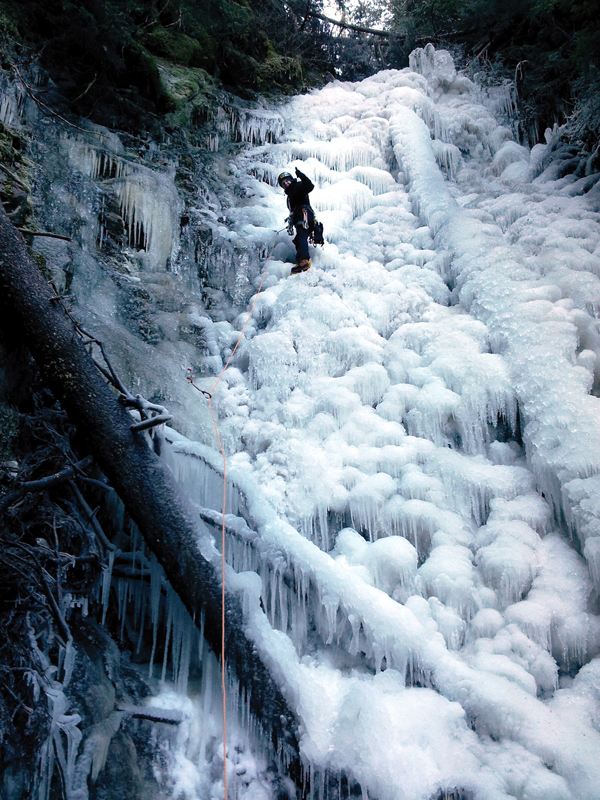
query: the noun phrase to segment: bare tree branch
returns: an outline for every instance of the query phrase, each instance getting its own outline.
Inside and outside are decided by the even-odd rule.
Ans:
[[[161,414],[131,425],[130,430],[137,433],[166,423],[172,420],[172,416],[167,414]]]
[[[306,16],[313,17],[329,23],[341,28],[352,30],[358,32],[365,33],[382,37],[389,38],[392,34],[389,32],[376,29],[373,29],[340,21],[326,16],[318,12],[307,11]]]
[[[36,231],[19,227],[16,229],[23,234],[28,236],[39,237],[53,238],[68,241],[72,241],[71,237],[66,236],[44,231]]]
[[[19,81],[25,89],[27,93],[38,105],[46,110],[50,114],[56,117],[71,127],[85,133],[98,136],[103,138],[107,138],[106,134],[91,130],[82,128],[70,122],[65,118],[53,110],[37,97],[30,86],[24,80],[18,68],[15,65],[13,68],[17,76]]]
[[[0,513],[7,509],[21,497],[26,494],[44,490],[67,480],[81,470],[89,466],[93,461],[93,456],[88,456],[79,462],[56,473],[41,479],[25,482],[19,488],[5,496],[0,502]]]
[[[10,170],[4,165],[0,164],[0,169],[6,174],[18,185],[25,191],[28,193],[32,190],[25,184]]]
[[[106,550],[116,550],[115,546],[108,539],[96,518],[95,512],[92,511],[79,489],[73,481],[69,484],[80,506],[83,510],[87,518],[87,520],[92,527],[97,537]]]

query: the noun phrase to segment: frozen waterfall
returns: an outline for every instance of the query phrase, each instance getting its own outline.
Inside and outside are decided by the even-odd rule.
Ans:
[[[600,791],[600,182],[597,175],[570,174],[551,157],[556,130],[530,151],[516,142],[510,126],[515,100],[507,86],[485,91],[456,70],[450,54],[428,46],[411,54],[410,66],[351,83],[336,82],[272,108],[239,101],[213,108],[212,126],[200,130],[183,179],[176,148],[150,140],[136,153],[119,134],[94,126],[38,140],[49,184],[43,227],[53,230],[73,221],[73,242],[37,237],[34,247],[48,260],[60,291],[73,292],[78,318],[104,342],[125,382],[169,407],[180,432],[167,429],[161,451],[201,517],[200,552],[219,559],[224,471],[205,400],[185,379],[192,367],[196,386],[210,392],[244,329],[241,342],[212,399],[227,460],[226,552],[228,589],[242,594],[248,634],[296,716],[306,785],[298,788],[286,774],[287,752],[273,751],[232,674],[227,692],[229,800],[336,800],[360,796],[374,800],[596,800]],[[202,638],[203,620],[192,619],[112,492],[109,503],[128,546],[108,558],[92,601],[124,630],[155,695],[147,700],[152,720],[179,722],[152,733],[151,769],[167,800],[223,800],[222,709],[219,665]],[[61,762],[69,800],[87,800],[89,784],[103,769],[111,739],[133,708],[115,708],[105,720],[85,729],[66,701],[74,653],[67,647],[57,668],[48,663],[52,733],[42,752],[39,800],[50,798],[54,760]],[[293,245],[284,229],[287,210],[276,176],[297,166],[316,184],[310,200],[325,228],[326,246],[311,250],[312,269],[292,277]],[[27,99],[15,89],[0,96],[0,119],[12,124]],[[67,608],[89,600],[68,596]]]
[[[429,47],[412,55],[410,69],[379,73],[358,83],[336,83],[291,101],[280,110],[285,124],[275,143],[248,147],[235,163],[252,203],[229,210],[223,235],[242,237],[267,251],[286,215],[276,173],[299,165],[315,181],[314,206],[325,225],[327,243],[305,275],[288,277],[293,250],[285,232],[278,234],[268,274],[240,349],[214,396],[231,479],[228,537],[229,585],[245,592],[252,637],[300,719],[302,755],[312,772],[343,771],[373,800],[428,800],[445,795],[487,800],[595,800],[600,784],[600,618],[600,439],[598,302],[600,298],[600,218],[594,177],[557,176],[546,162],[548,144],[526,149],[516,144],[481,91],[456,71],[448,54]],[[211,448],[172,433],[169,458],[183,485],[198,505],[220,511],[220,459]],[[245,319],[218,322],[212,327],[224,361]],[[209,391],[215,378],[199,378],[200,385]]]

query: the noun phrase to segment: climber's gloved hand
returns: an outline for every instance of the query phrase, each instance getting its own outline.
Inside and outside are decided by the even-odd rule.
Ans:
[[[296,176],[299,178],[306,177],[303,172],[301,172],[296,166],[295,170]]]

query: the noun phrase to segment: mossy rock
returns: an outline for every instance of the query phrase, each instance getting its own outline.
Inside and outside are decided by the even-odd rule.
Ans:
[[[163,96],[166,100],[170,111],[167,119],[171,124],[184,125],[189,121],[193,113],[200,109],[207,107],[210,103],[208,95],[215,87],[217,81],[202,68],[184,67],[160,60],[158,66]]]
[[[258,84],[258,78],[260,67],[260,63],[253,57],[239,50],[230,43],[225,49],[223,58],[221,64],[223,79],[225,83],[233,86],[238,85],[249,86],[255,88]]]
[[[280,86],[284,86],[295,85],[302,80],[302,74],[301,61],[299,57],[292,57],[284,56],[276,52],[273,48],[269,47],[268,55],[259,65],[257,73],[257,82],[258,88],[267,90],[274,84]]]
[[[34,262],[45,279],[49,281],[53,279],[54,277],[50,268],[48,267],[46,259],[42,254],[28,246],[28,251],[29,255],[33,262]]]
[[[214,78],[202,68],[183,67],[159,60],[158,66],[162,90],[166,92],[174,103],[188,102],[201,94],[214,88],[216,82]]]
[[[197,67],[209,67],[214,64],[215,56],[215,49],[213,41],[206,35],[202,35],[202,42],[197,38],[193,38],[181,32],[168,30],[158,25],[152,32],[145,37],[145,44],[149,51],[158,56],[184,66]]]
[[[292,57],[284,56],[277,52],[267,39],[264,48],[264,56],[260,58],[255,58],[230,45],[226,51],[223,65],[224,79],[233,85],[238,83],[262,92],[269,92],[273,90],[297,90],[303,81],[302,74],[301,61],[299,56]]]
[[[0,8],[0,54],[4,62],[8,56],[12,57],[13,53],[15,40],[18,40],[18,20],[12,8]],[[7,61],[6,67],[10,66],[10,61]]]

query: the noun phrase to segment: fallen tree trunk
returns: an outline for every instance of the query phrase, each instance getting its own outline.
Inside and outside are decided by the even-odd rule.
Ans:
[[[159,560],[168,579],[194,619],[199,622],[204,614],[204,635],[218,657],[221,653],[221,569],[202,556],[199,546],[200,526],[198,515],[177,485],[169,468],[147,445],[143,436],[131,431],[132,418],[119,402],[83,345],[70,320],[29,255],[22,237],[14,227],[0,203],[0,324],[10,336],[19,336],[37,362],[45,380],[74,422],[93,455],[122,500],[149,547]],[[246,690],[252,712],[262,722],[276,749],[288,760],[291,774],[298,779],[301,771],[298,750],[297,720],[246,634],[240,596],[228,594],[226,600],[226,628],[225,651],[227,661]]]

